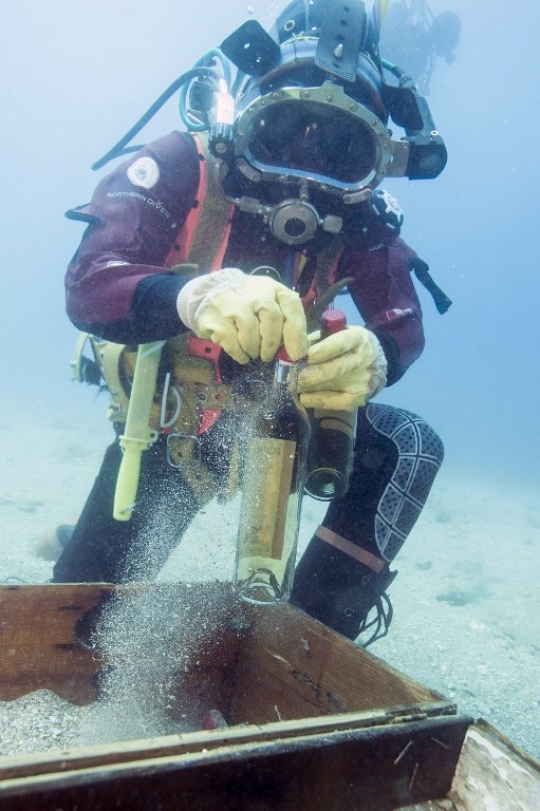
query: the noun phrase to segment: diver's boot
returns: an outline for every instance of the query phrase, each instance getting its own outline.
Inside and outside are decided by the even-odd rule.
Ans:
[[[390,571],[388,563],[355,546],[355,551],[360,550],[358,554],[377,567],[378,571],[316,536],[311,541],[297,567],[290,602],[312,617],[348,638],[354,640],[365,631],[371,631],[370,636],[362,644],[366,646],[387,634],[393,615],[392,605],[385,592],[397,575],[397,571]],[[373,608],[376,612],[370,617]]]

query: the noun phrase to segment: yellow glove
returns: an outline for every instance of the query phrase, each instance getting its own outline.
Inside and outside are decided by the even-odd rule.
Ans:
[[[334,410],[352,411],[361,406],[382,389],[386,383],[387,362],[379,342],[373,333],[361,326],[351,326],[312,345],[307,354],[308,364],[300,372],[298,382],[301,403],[307,408],[320,408]]]
[[[292,360],[298,360],[306,355],[308,347],[307,330],[304,310],[298,294],[270,277],[250,276],[235,268],[226,268],[191,280],[182,289],[177,300],[177,307],[180,318],[198,337],[208,339],[218,344],[237,362],[244,364],[251,359],[259,358],[264,362],[271,362],[282,342]]]

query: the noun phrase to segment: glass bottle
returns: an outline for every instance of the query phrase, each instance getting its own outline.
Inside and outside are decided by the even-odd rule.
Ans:
[[[353,465],[353,457],[356,429],[357,411],[340,411],[321,409],[310,410],[310,423],[311,435],[307,463],[306,492],[316,500],[329,501],[336,497],[342,496],[347,492]],[[346,316],[341,310],[328,309],[321,315],[321,339],[346,328]]]
[[[290,595],[294,573],[302,496],[304,488],[305,468],[309,438],[309,422],[307,413],[299,401],[297,394],[298,368],[281,349],[276,359],[273,381],[270,391],[256,414],[246,445],[243,492],[240,512],[235,579],[243,599],[255,604],[269,604],[287,600]]]

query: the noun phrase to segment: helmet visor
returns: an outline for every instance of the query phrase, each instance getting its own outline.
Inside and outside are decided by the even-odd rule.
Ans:
[[[372,131],[365,121],[344,111],[313,101],[291,99],[262,109],[251,123],[246,152],[253,164],[274,173],[284,172],[325,177],[345,185],[355,185],[368,178],[376,167],[377,159],[377,147]]]

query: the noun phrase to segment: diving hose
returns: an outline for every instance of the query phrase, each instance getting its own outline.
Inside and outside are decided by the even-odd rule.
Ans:
[[[131,141],[177,91],[181,90],[179,106],[179,111],[183,122],[189,131],[194,132],[205,131],[209,129],[209,123],[204,120],[200,120],[190,109],[189,99],[192,86],[198,82],[202,85],[208,81],[210,87],[217,89],[220,80],[224,79],[228,87],[231,78],[230,67],[226,59],[219,49],[213,49],[203,56],[192,69],[186,72],[176,79],[158,98],[142,116],[118,142],[104,155],[91,166],[92,170],[98,170],[114,159],[140,150],[143,145],[129,145]],[[222,74],[215,67],[216,61],[221,64]]]
[[[123,454],[116,484],[113,515],[117,521],[126,521],[130,519],[136,500],[140,471],[142,453],[156,438],[155,433],[150,428],[150,419],[162,349],[166,341],[157,341],[140,345],[137,353],[132,388],[126,420],[125,432],[119,439]]]

